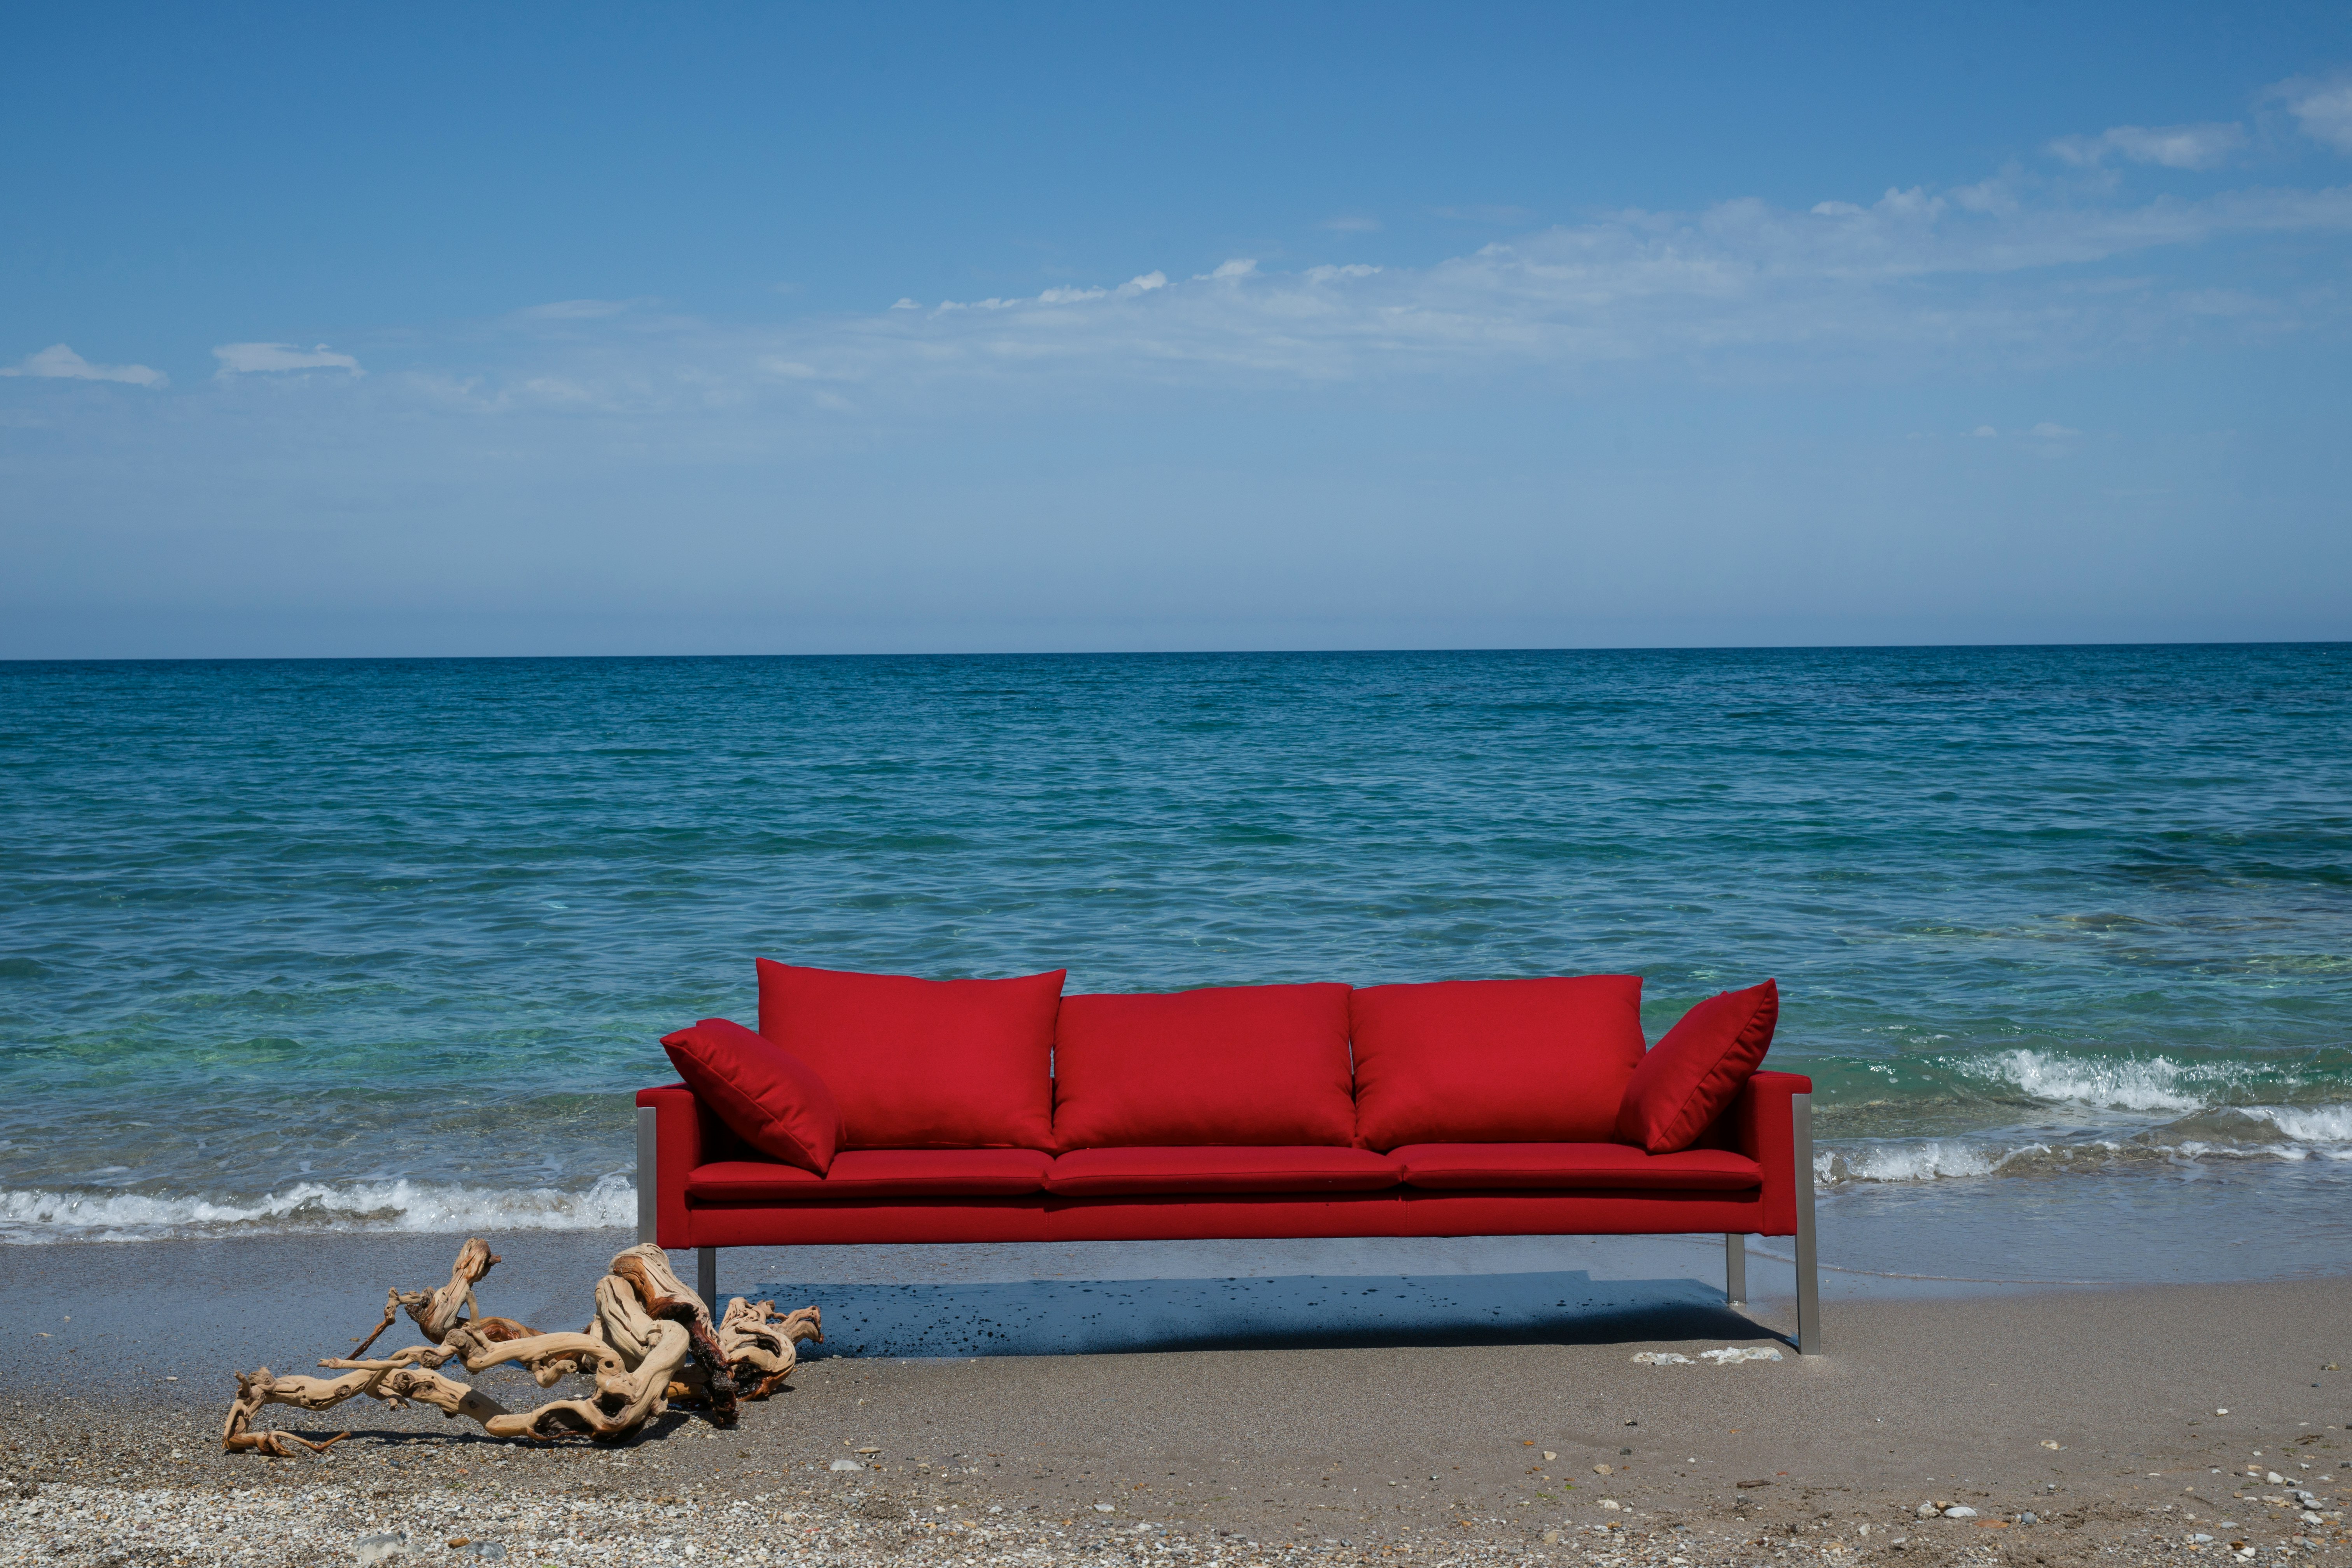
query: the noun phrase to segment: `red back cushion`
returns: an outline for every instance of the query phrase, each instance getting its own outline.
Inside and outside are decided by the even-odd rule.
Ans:
[[[775,1159],[824,1176],[834,1160],[841,1131],[841,1115],[827,1085],[807,1063],[751,1031],[726,1019],[707,1019],[663,1038],[662,1044],[686,1085],[739,1137]]]
[[[1466,981],[1370,987],[1355,991],[1350,1005],[1360,1139],[1374,1150],[1426,1142],[1572,1142],[1609,1141],[1625,1085],[1643,1057],[1639,975],[1597,975],[1570,978]]]
[[[1339,983],[1202,989],[1174,994],[1076,995],[1062,1002],[1055,1051],[1055,1134],[1059,1147],[1350,1144],[1355,1131],[1347,1042],[1349,987]]]
[[[1615,1141],[1639,1145],[1655,1155],[1686,1149],[1727,1109],[1767,1053],[1777,1021],[1778,997],[1776,982],[1769,979],[1758,986],[1716,995],[1693,1006],[1637,1067],[1626,1089],[1614,1125]]]
[[[1048,1067],[1065,971],[1012,979],[938,981],[791,966],[761,958],[758,962],[760,1033],[809,1062],[830,1087],[840,1107],[843,1148],[1052,1148],[1052,1090]]]

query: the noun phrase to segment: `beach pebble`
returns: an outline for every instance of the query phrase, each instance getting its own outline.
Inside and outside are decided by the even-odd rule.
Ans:
[[[1925,1519],[1936,1517],[1941,1511],[1934,1502],[1922,1502],[1915,1511],[1917,1518]]]
[[[1108,1513],[1114,1511],[1114,1505],[1103,1502],[1097,1502],[1092,1505],[1095,1511]]]
[[[1592,1466],[1593,1474],[1606,1476],[1612,1473],[1613,1467],[1604,1463]]]
[[[1956,1505],[1943,1510],[1943,1516],[1951,1519],[1973,1519],[1978,1517],[1978,1511],[1971,1507],[1961,1505]]]
[[[408,1538],[404,1532],[381,1532],[362,1536],[354,1543],[357,1562],[362,1568],[407,1554]]]
[[[832,1461],[829,1468],[833,1471],[841,1472],[864,1470],[865,1467],[856,1460],[846,1458],[836,1458]]]
[[[2284,1477],[2278,1472],[2273,1470],[2266,1472],[2263,1479],[2266,1484],[2274,1485],[2284,1485]]]
[[[2018,1523],[2021,1525],[2033,1525],[2039,1522],[2038,1515],[2034,1511],[2028,1510],[2021,1514],[2018,1519]]]

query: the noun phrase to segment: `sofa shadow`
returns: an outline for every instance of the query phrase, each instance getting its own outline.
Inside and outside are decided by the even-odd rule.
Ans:
[[[1374,1277],[1298,1276],[1228,1279],[917,1283],[761,1283],[751,1293],[787,1308],[815,1302],[823,1310],[826,1341],[800,1347],[803,1361],[846,1355],[910,1358],[1160,1352],[1213,1350],[1395,1348],[1523,1344],[1582,1344],[1706,1340],[1717,1342],[1786,1339],[1725,1302],[1721,1289],[1688,1279],[1597,1279],[1580,1271],[1517,1274]]]

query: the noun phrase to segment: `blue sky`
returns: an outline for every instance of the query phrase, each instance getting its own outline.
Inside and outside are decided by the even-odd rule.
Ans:
[[[16,7],[0,24],[0,657],[839,651],[2335,638],[2352,637],[2352,12],[2284,3],[2252,8],[1976,5],[1918,19],[1885,7]]]

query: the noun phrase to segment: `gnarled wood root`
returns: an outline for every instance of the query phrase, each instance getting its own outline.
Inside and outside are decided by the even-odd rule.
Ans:
[[[319,1363],[339,1377],[277,1376],[267,1368],[237,1375],[238,1392],[222,1429],[224,1449],[287,1458],[295,1445],[319,1452],[349,1433],[319,1443],[285,1432],[247,1429],[262,1407],[278,1404],[318,1413],[361,1394],[403,1409],[413,1400],[475,1421],[494,1436],[544,1442],[570,1435],[610,1442],[627,1436],[677,1399],[702,1402],[715,1426],[733,1426],[738,1398],[765,1398],[780,1387],[794,1367],[798,1340],[823,1338],[815,1307],[779,1315],[772,1302],[730,1301],[725,1319],[714,1323],[709,1306],[677,1277],[661,1247],[648,1242],[620,1252],[595,1288],[596,1318],[581,1332],[541,1332],[511,1319],[480,1316],[473,1288],[500,1259],[478,1237],[461,1247],[448,1283],[433,1292],[388,1291],[383,1320],[345,1356]],[[542,1389],[574,1374],[592,1378],[595,1392],[517,1413],[438,1371],[454,1360],[474,1375],[511,1362],[524,1367]],[[371,1360],[364,1354],[404,1310],[431,1342]]]
[[[764,1399],[783,1384],[796,1366],[799,1340],[823,1341],[819,1310],[814,1306],[779,1314],[772,1300],[752,1303],[737,1297],[731,1300],[717,1329],[719,1352],[733,1378],[738,1394],[746,1400]]]

